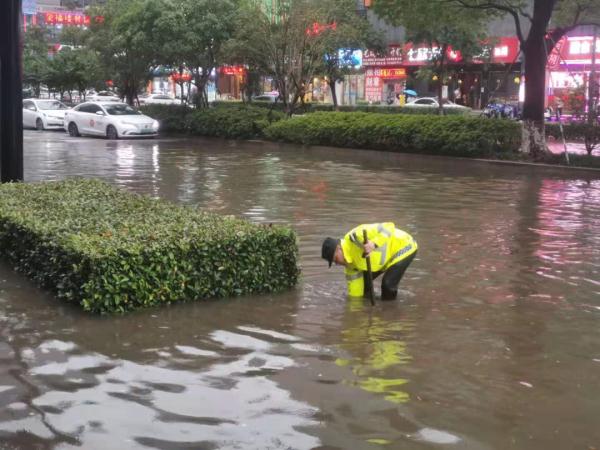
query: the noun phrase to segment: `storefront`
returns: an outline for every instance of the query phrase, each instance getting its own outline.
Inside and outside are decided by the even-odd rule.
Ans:
[[[221,99],[226,100],[241,99],[244,82],[246,75],[246,69],[242,66],[223,66],[218,69],[217,88],[217,94],[220,94]]]
[[[432,61],[440,55],[441,48],[409,43],[402,45],[390,45],[385,56],[377,56],[374,52],[366,51],[363,61],[365,68],[365,100],[372,102],[398,103],[404,97],[402,93],[407,89],[417,92],[419,96],[437,96],[439,83],[443,83],[442,90],[444,96],[459,103],[476,108],[484,107],[491,97],[505,101],[518,100],[521,66],[519,57],[519,43],[517,37],[503,37],[494,40],[494,44],[487,47],[484,55],[466,62],[459,51],[449,48],[446,53],[447,77],[441,81],[437,75],[424,76],[422,69],[431,65]]]
[[[558,100],[561,99],[568,113],[580,114],[585,112],[589,95],[589,84],[593,84],[593,96],[597,99],[600,80],[598,63],[600,63],[600,37],[596,42],[596,78],[591,80],[593,36],[565,36],[557,44],[550,56],[548,61],[546,105],[555,108]]]

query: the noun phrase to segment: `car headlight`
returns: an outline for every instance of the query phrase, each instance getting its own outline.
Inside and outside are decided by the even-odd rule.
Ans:
[[[156,120],[154,120],[152,124],[152,128],[155,130],[158,130],[159,128],[159,122]]]

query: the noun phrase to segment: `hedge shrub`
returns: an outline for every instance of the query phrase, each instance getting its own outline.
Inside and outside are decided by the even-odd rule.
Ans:
[[[586,123],[571,123],[563,125],[564,134],[567,141],[574,142],[587,142],[596,146],[600,144],[600,125],[593,125]],[[545,124],[546,137],[553,137],[556,139],[562,139],[559,123]]]
[[[163,132],[183,133],[188,131],[189,127],[189,116],[193,110],[189,106],[181,105],[169,105],[154,104],[150,105],[146,105],[139,108],[141,112],[159,121],[160,125],[160,131]]]
[[[222,137],[236,139],[246,139],[263,137],[263,130],[273,122],[284,118],[284,114],[277,111],[271,111],[264,108],[241,105],[234,107],[216,107],[207,109],[197,110],[192,113],[189,119],[190,126],[189,131],[195,135]]]
[[[52,291],[60,298],[79,304],[87,311],[104,313],[121,312],[172,302],[282,290],[294,286],[298,277],[296,236],[288,227],[254,225],[246,221],[217,215],[126,192],[97,180],[72,179],[66,181],[29,184],[0,184],[0,248],[3,254],[17,269]]]
[[[319,103],[306,103],[297,105],[295,113],[299,114],[319,112],[365,112],[385,114],[399,114],[438,115],[439,111],[437,107],[403,105],[405,106],[375,105],[362,104],[354,105],[341,105],[336,109],[333,104]],[[253,101],[250,105],[257,107],[284,112],[284,106],[281,102]],[[445,115],[468,115],[473,111],[469,108],[445,108]],[[212,104],[217,108],[235,108],[244,105],[240,102],[228,101],[217,101]]]
[[[367,148],[403,152],[411,152],[459,156],[482,157],[515,154],[520,147],[521,135],[520,123],[504,120],[491,120],[471,117],[453,116],[396,115],[368,113],[316,113],[293,118],[272,124],[264,132],[269,139],[309,145],[325,145],[342,147]]]

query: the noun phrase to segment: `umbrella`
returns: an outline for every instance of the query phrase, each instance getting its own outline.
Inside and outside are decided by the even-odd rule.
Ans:
[[[417,92],[413,90],[409,89],[404,90],[404,92],[406,95],[412,96],[416,96],[415,97],[417,96]]]

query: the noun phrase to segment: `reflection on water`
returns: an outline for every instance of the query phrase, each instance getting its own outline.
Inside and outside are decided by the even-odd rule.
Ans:
[[[357,318],[356,323],[344,323],[340,347],[350,354],[350,358],[337,358],[336,365],[344,367],[350,367],[356,379],[350,382],[366,391],[383,395],[386,400],[396,403],[406,403],[409,399],[408,393],[402,390],[402,386],[407,383],[407,379],[397,377],[402,373],[400,365],[409,363],[411,358],[407,353],[406,344],[401,336],[411,331],[412,325],[406,321],[386,320],[369,312],[365,313],[364,303],[363,299],[350,299],[348,303],[351,316]]]
[[[376,449],[429,449],[433,448],[504,449],[594,448],[598,443],[600,344],[600,181],[591,174],[575,174],[380,153],[206,140],[107,141],[26,132],[25,173],[29,181],[93,175],[133,191],[248,218],[259,223],[290,223],[298,231],[303,279],[298,288],[284,294],[185,304],[118,317],[92,317],[57,301],[0,263],[0,448],[36,449]],[[322,237],[341,235],[357,223],[390,220],[416,237],[422,249],[400,284],[399,301],[376,304],[346,300],[343,272],[338,268],[327,269],[319,257]]]

